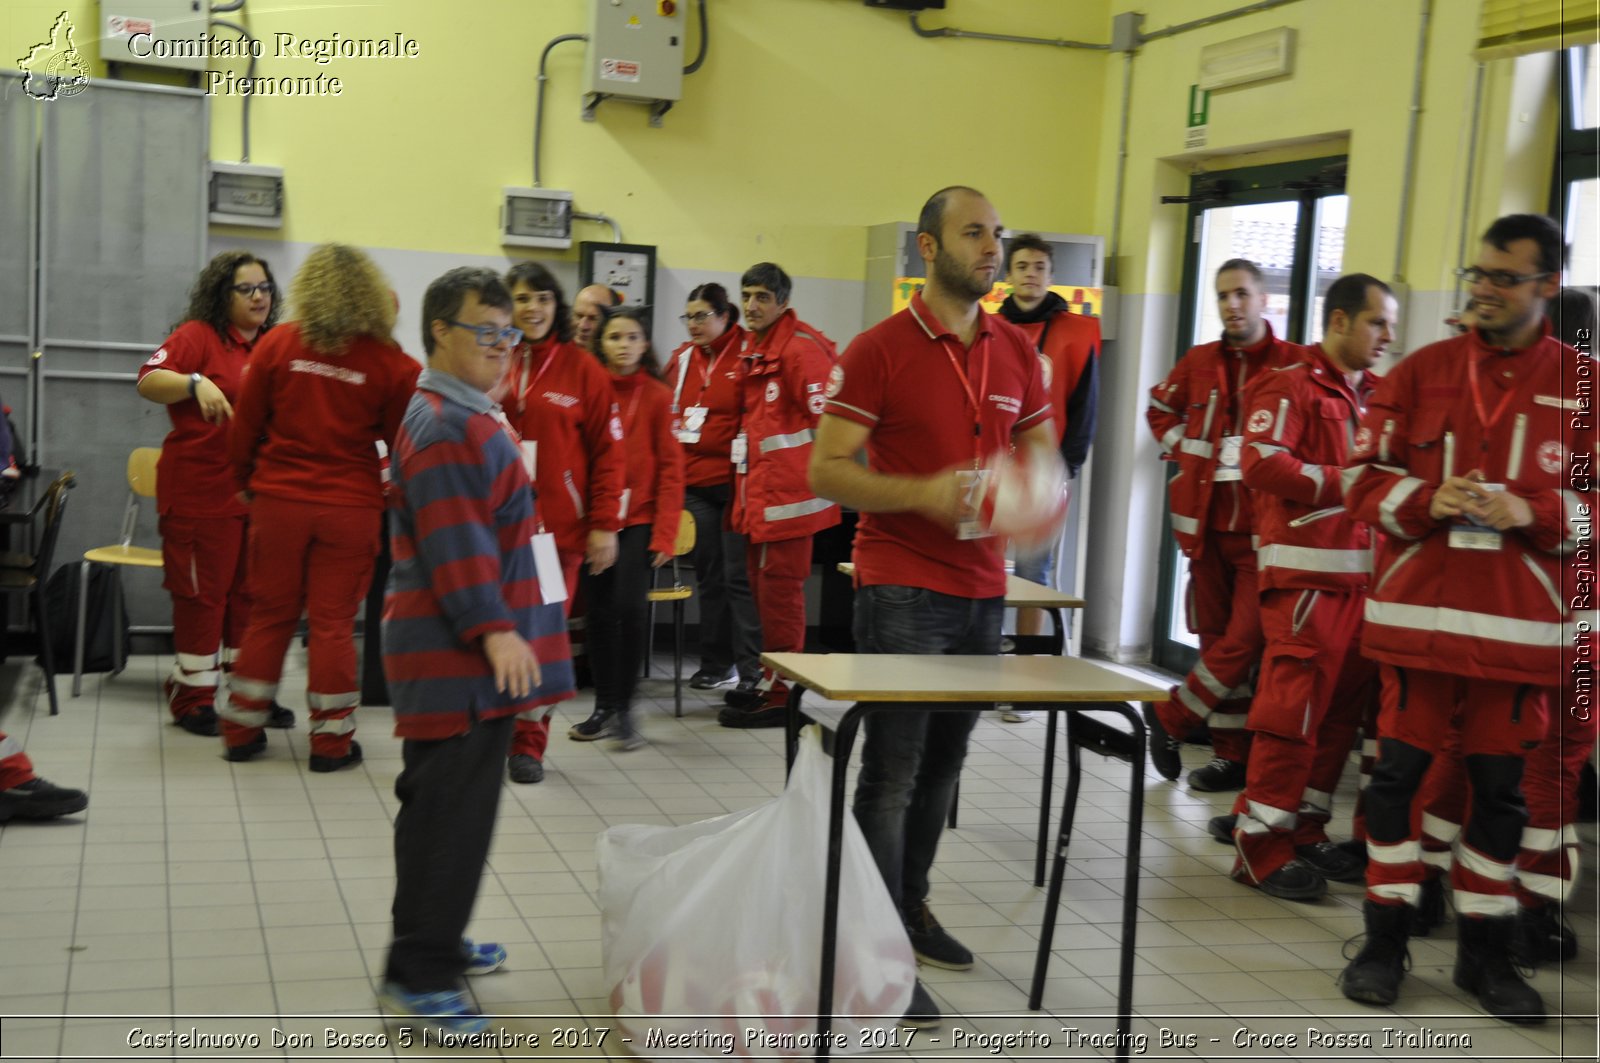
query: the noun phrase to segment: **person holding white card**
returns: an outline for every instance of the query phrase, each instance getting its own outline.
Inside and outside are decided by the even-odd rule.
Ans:
[[[1365,794],[1368,843],[1365,946],[1342,974],[1342,989],[1349,999],[1386,1006],[1396,1000],[1405,971],[1410,910],[1420,899],[1425,872],[1414,805],[1419,786],[1453,718],[1459,722],[1460,746],[1473,797],[1450,877],[1459,925],[1455,985],[1477,995],[1487,1013],[1518,1023],[1544,1022],[1544,1002],[1510,962],[1517,906],[1513,870],[1528,812],[1521,792],[1526,755],[1547,737],[1547,689],[1558,684],[1573,598],[1562,590],[1571,556],[1591,542],[1596,441],[1594,410],[1582,391],[1596,375],[1592,359],[1559,342],[1544,319],[1545,303],[1558,292],[1565,251],[1561,228],[1547,217],[1525,214],[1502,217],[1488,228],[1473,264],[1458,270],[1478,310],[1475,331],[1423,347],[1389,372],[1368,406],[1345,475],[1345,504],[1351,515],[1383,531],[1364,620],[1361,651],[1379,663],[1382,684],[1377,763]]]
[[[644,746],[631,710],[646,645],[650,573],[673,558],[683,502],[683,458],[672,429],[671,392],[660,378],[660,363],[649,338],[646,313],[642,308],[623,308],[613,311],[594,336],[593,351],[610,372],[628,446],[616,562],[602,572],[583,575],[588,610],[588,646],[595,683],[595,705],[590,717],[569,729],[569,737],[580,742],[612,737],[624,752]]]

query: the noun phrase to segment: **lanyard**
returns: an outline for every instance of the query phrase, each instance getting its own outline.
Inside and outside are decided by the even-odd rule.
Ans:
[[[1219,387],[1218,398],[1226,404],[1223,412],[1225,427],[1222,436],[1230,435],[1236,420],[1234,407],[1237,393],[1242,388],[1243,378],[1247,368],[1244,351],[1238,351],[1240,358],[1240,379],[1241,388],[1230,389],[1228,383],[1224,366],[1225,358],[1220,358],[1216,366],[1216,373]]]
[[[549,353],[531,380],[527,379],[527,371],[533,348],[529,346],[527,355],[519,359],[516,392],[517,406],[519,415],[525,412],[526,404],[525,396],[527,391],[540,380],[555,356],[559,343],[552,344]]]
[[[969,378],[948,339],[941,337],[941,344],[972,406],[974,422],[973,438],[974,442],[974,469],[981,466],[981,453],[982,407],[980,401],[981,394],[987,393],[987,381],[991,360],[988,349],[988,337],[985,333],[974,346],[971,353],[976,354],[981,347],[983,355],[983,366],[977,394],[973,389]]]
[[[643,386],[636,386],[630,399],[624,421],[624,432],[632,432]],[[637,368],[634,372],[640,372]]]
[[[1498,422],[1508,406],[1515,393],[1515,388],[1507,390],[1497,406],[1492,417],[1487,417],[1480,389],[1479,380],[1478,359],[1469,357],[1469,380],[1476,413],[1480,424],[1486,435]]]
[[[683,352],[680,356],[678,377],[674,391],[671,411],[674,415],[680,412],[681,395],[692,357],[696,351],[703,351],[696,345],[691,345],[689,349]],[[708,389],[716,367],[726,352],[726,347],[713,359],[709,359],[707,367],[703,372],[702,394]]]

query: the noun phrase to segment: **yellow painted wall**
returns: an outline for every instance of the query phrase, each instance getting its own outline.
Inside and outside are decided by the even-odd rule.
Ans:
[[[1415,289],[1448,290],[1458,257],[1476,60],[1472,56],[1479,5],[1463,0],[1432,0],[1411,208],[1402,218],[1404,162],[1424,0],[1303,0],[1146,44],[1135,57],[1119,278],[1125,292],[1175,293],[1181,281],[1183,206],[1159,205],[1159,196],[1185,193],[1193,172],[1348,152],[1350,209],[1344,267],[1392,278],[1403,231],[1408,241],[1398,274]],[[1556,100],[1554,83],[1516,75],[1517,59],[1488,63],[1469,234],[1475,234],[1500,212],[1547,209]],[[1281,26],[1297,29],[1294,73],[1282,78],[1212,92],[1207,147],[1186,152],[1184,141],[1189,86],[1197,80],[1201,47]],[[1124,71],[1122,56],[1107,63],[1096,229],[1109,234],[1114,209],[1116,152]],[[1142,10],[1145,33],[1244,5],[1228,0],[1115,0],[1114,11]]]
[[[594,124],[579,120],[584,44],[562,44],[550,54],[544,141],[544,185],[576,192],[577,209],[614,216],[629,241],[659,245],[663,266],[736,271],[761,258],[778,259],[795,275],[848,279],[863,277],[867,225],[913,218],[926,194],[947,183],[971,183],[987,191],[1009,221],[1053,231],[1089,231],[1094,225],[1105,53],[967,40],[924,40],[912,33],[905,15],[866,9],[859,0],[710,0],[711,52],[703,70],[685,80],[685,96],[659,129],[648,129],[644,107],[608,102]],[[540,49],[557,34],[588,31],[587,0],[393,0],[362,6],[335,0],[250,0],[240,19],[268,43],[276,30],[316,36],[375,37],[402,31],[421,43],[417,60],[335,60],[326,67],[270,55],[257,63],[260,76],[335,74],[344,81],[341,98],[256,99],[252,106],[252,162],[284,166],[289,187],[285,241],[337,240],[370,246],[470,254],[498,255],[497,213],[502,185],[531,185],[535,79]],[[1033,36],[1108,40],[1110,0],[953,0],[947,13],[930,13],[925,24]],[[79,27],[78,48],[98,60],[97,4],[83,0],[6,0],[0,7],[0,65],[11,66],[65,6]],[[218,97],[213,106],[213,159],[236,160],[240,152],[239,98]],[[606,228],[579,225],[578,238],[611,239]],[[244,61],[214,60],[213,67],[244,72]]]

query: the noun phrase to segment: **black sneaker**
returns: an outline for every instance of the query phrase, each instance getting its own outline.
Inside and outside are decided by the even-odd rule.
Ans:
[[[910,1001],[906,1012],[899,1022],[901,1026],[920,1029],[933,1029],[941,1026],[942,1016],[939,1008],[920,981],[915,979]]]
[[[308,766],[311,771],[319,773],[330,773],[345,767],[353,766],[362,762],[363,756],[360,743],[352,739],[348,752],[341,756],[326,756],[313,754],[309,757]]]
[[[1148,741],[1151,763],[1162,777],[1170,781],[1176,780],[1182,769],[1180,752],[1181,743],[1170,735],[1161,724],[1153,704],[1145,703],[1142,709],[1148,732]]]
[[[508,758],[508,775],[512,782],[522,784],[535,784],[544,780],[545,772],[541,761],[528,754],[518,754]]]
[[[902,911],[902,917],[917,960],[921,963],[945,969],[961,971],[974,967],[974,955],[947,933],[932,914],[925,899],[911,909]]]
[[[574,741],[594,741],[612,736],[613,732],[613,715],[610,711],[596,708],[588,718],[570,728],[567,736]]]
[[[207,737],[216,737],[219,733],[219,725],[218,718],[213,706],[209,704],[203,704],[193,709],[175,721],[179,727],[192,734]]]
[[[13,819],[40,820],[53,818],[81,811],[87,806],[88,797],[85,792],[56,786],[41,778],[36,778],[0,792],[0,823]]]
[[[1218,792],[1240,790],[1246,785],[1246,767],[1242,762],[1234,761],[1219,756],[1213,758],[1205,765],[1191,772],[1187,780],[1190,787],[1203,792]]]
[[[1364,881],[1365,861],[1356,857],[1341,845],[1326,840],[1312,844],[1296,846],[1295,851],[1298,858],[1307,864],[1329,881],[1345,883]]]
[[[266,727],[277,729],[293,729],[296,719],[294,712],[290,709],[274,701],[270,706]]]
[[[1234,844],[1234,832],[1238,818],[1236,814],[1228,814],[1211,818],[1208,822],[1207,827],[1208,834],[1215,840],[1220,843],[1231,846]]]
[[[1293,859],[1257,884],[1260,891],[1277,898],[1305,902],[1318,900],[1327,893],[1327,880],[1310,865],[1300,859]]]
[[[258,731],[255,737],[249,742],[236,746],[225,746],[224,758],[230,762],[245,762],[265,751],[268,743],[264,732]]]
[[[692,689],[701,690],[711,690],[734,682],[739,678],[736,670],[731,666],[724,670],[703,668],[695,672],[689,680],[689,685]]]
[[[724,694],[724,701],[727,706],[736,709],[749,709],[758,707],[764,699],[764,692],[759,689],[760,678],[740,678],[736,687]]]

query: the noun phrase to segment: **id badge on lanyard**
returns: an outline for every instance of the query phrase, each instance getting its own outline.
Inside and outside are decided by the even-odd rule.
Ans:
[[[531,538],[531,548],[541,592],[542,604],[551,604],[563,602],[567,599],[567,591],[553,533],[539,532]]]
[[[964,541],[990,537],[993,533],[986,527],[979,512],[979,508],[986,492],[991,471],[982,467],[982,396],[987,393],[988,375],[991,358],[985,335],[973,349],[974,354],[982,347],[983,365],[978,390],[974,391],[969,377],[947,341],[942,341],[951,365],[970,403],[973,419],[973,469],[959,470],[957,474],[963,493],[963,508],[970,514],[958,520],[955,530],[956,539]]]
[[[1453,525],[1449,531],[1448,544],[1451,548],[1480,551],[1497,551],[1501,549],[1504,541],[1504,532],[1489,526],[1467,513],[1463,518],[1467,523]],[[1505,485],[1498,483],[1484,483],[1477,485],[1480,490],[1487,492],[1498,492],[1505,490]]]

